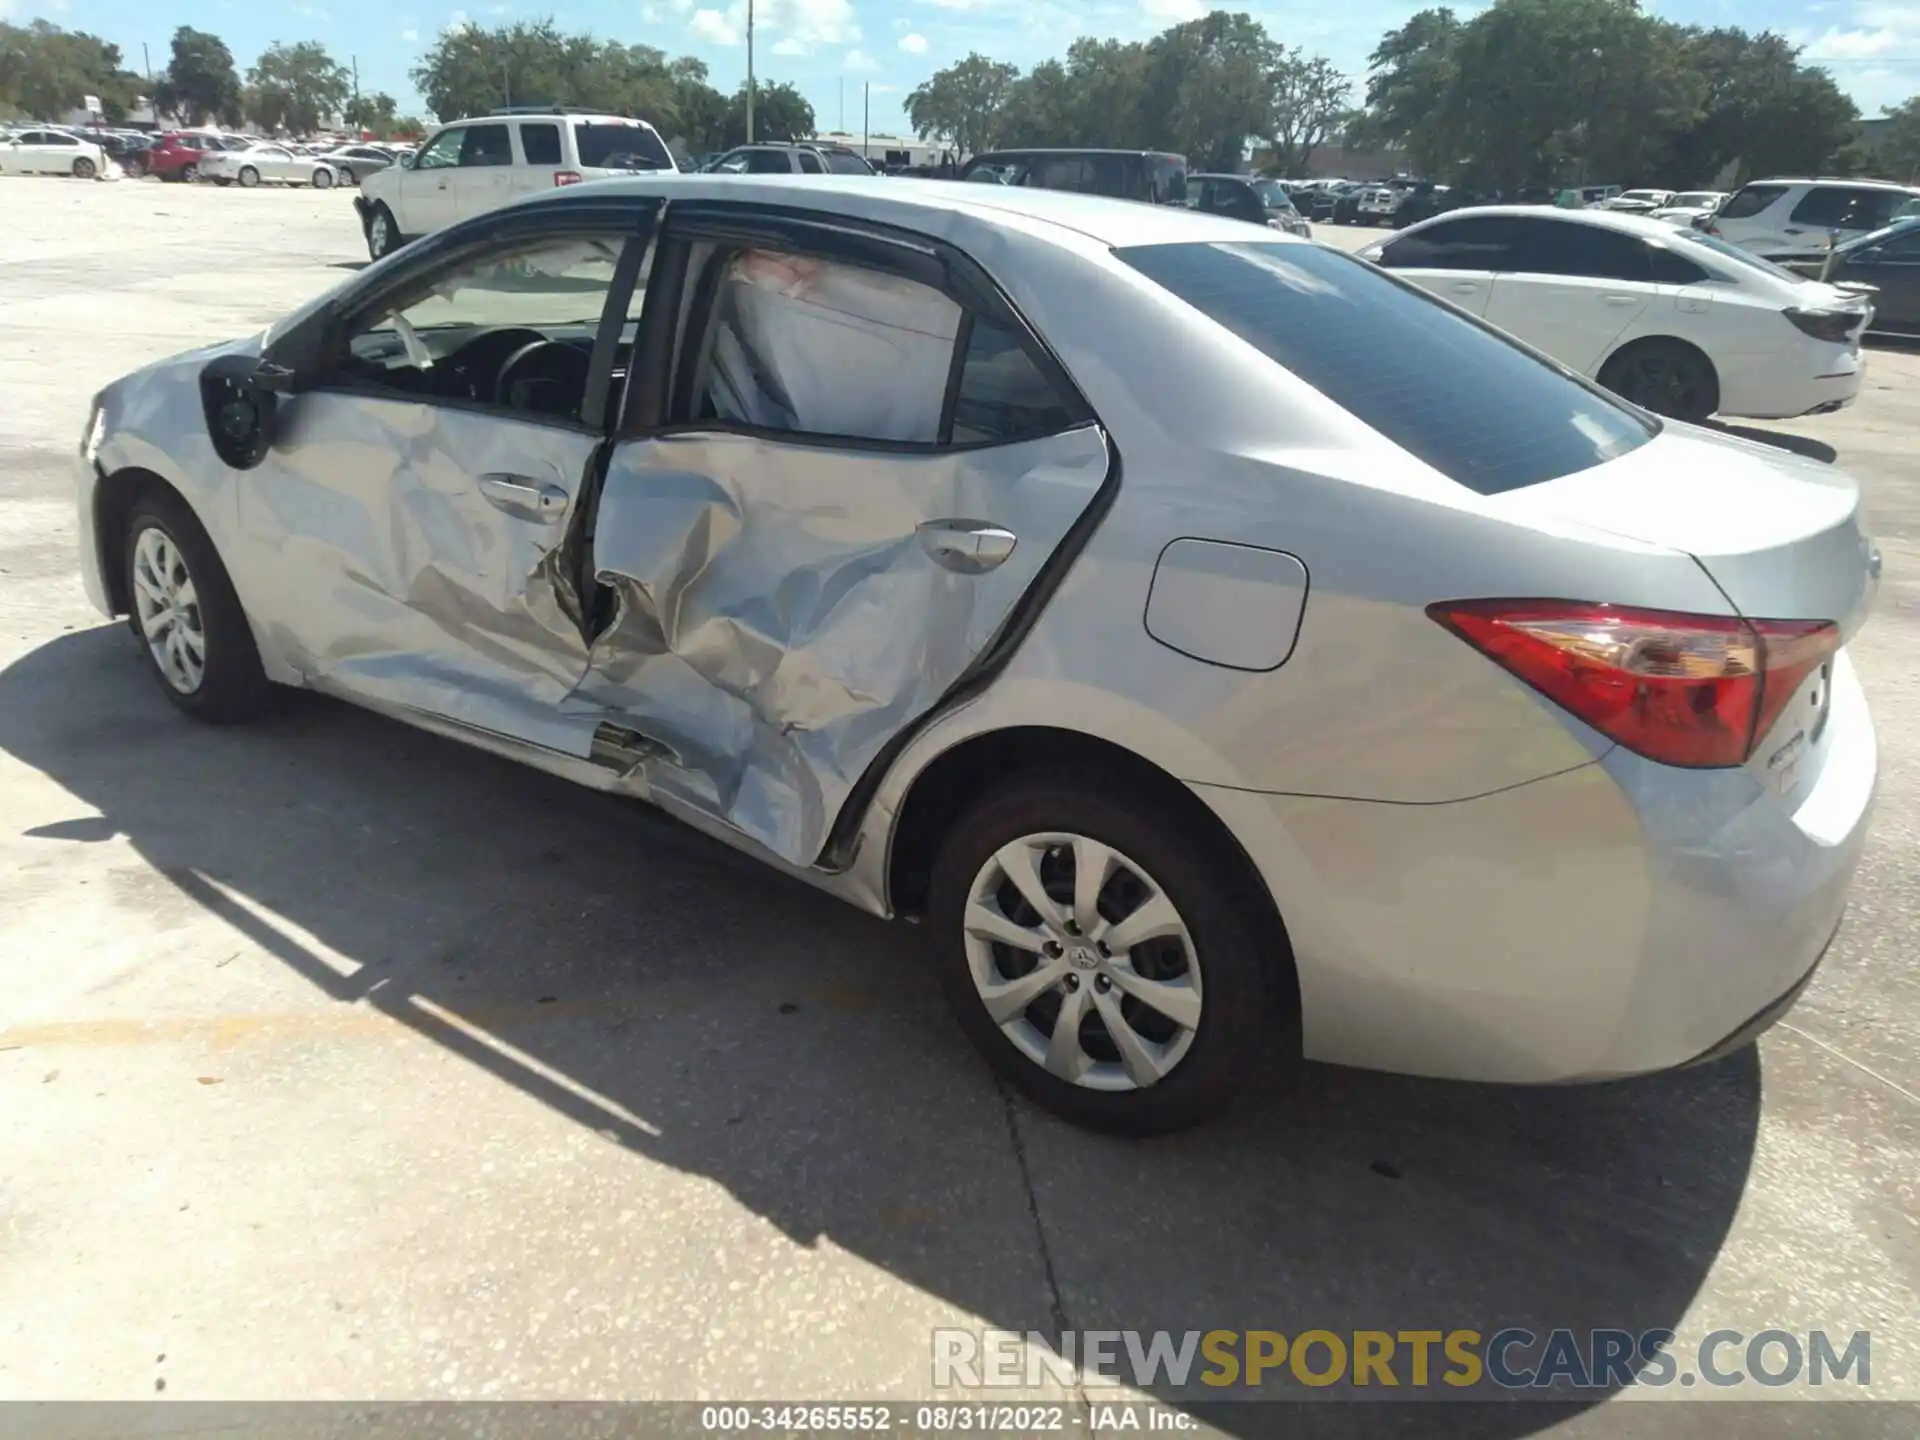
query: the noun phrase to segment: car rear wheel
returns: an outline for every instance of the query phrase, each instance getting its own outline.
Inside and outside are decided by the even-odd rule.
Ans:
[[[379,260],[399,247],[401,239],[396,222],[389,208],[382,203],[375,205],[369,219],[367,229],[367,242],[370,259]]]
[[[199,177],[199,167],[197,162],[190,162],[182,167],[178,174],[178,179],[184,182],[195,182]]]
[[[74,160],[72,167],[72,173],[75,179],[88,180],[94,178],[97,173],[97,168],[91,159],[84,157],[79,157]]]
[[[1626,346],[1601,368],[1598,382],[1629,401],[1655,413],[1684,421],[1702,421],[1719,409],[1718,378],[1708,357],[1691,345],[1673,339],[1649,339]]]
[[[242,166],[237,175],[238,184],[244,188],[252,188],[258,185],[261,177],[257,169],[251,166]]]
[[[1241,1088],[1273,1020],[1260,928],[1211,847],[1197,843],[1162,808],[1091,783],[1034,776],[1015,780],[983,800],[954,827],[935,862],[927,910],[945,992],[964,1031],[997,1072],[1040,1104],[1077,1124],[1140,1136],[1179,1129],[1213,1114]]]
[[[247,618],[212,542],[185,503],[171,495],[155,493],[134,503],[125,536],[126,592],[130,607],[129,622],[168,698],[184,712],[211,723],[233,723],[250,718],[265,709],[270,693]]]
[[[312,175],[312,187],[323,190],[331,188],[333,181],[332,173],[324,168],[317,168]]]

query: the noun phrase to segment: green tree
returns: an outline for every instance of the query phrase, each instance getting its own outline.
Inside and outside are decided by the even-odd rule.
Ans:
[[[904,111],[919,137],[939,139],[963,156],[992,148],[998,141],[999,123],[1019,75],[1018,67],[975,52],[931,76],[907,95]]]
[[[376,135],[385,136],[394,128],[397,106],[393,97],[383,92],[376,92],[349,98],[341,114],[349,126],[373,131]]]
[[[102,114],[110,122],[119,123],[137,100],[144,86],[139,77],[123,69],[119,48],[87,32],[69,32],[42,19],[20,27],[0,22],[0,109],[33,118],[64,122],[69,111],[79,109],[88,95],[99,98]]]
[[[1275,165],[1285,176],[1305,175],[1312,153],[1346,116],[1353,83],[1323,57],[1306,57],[1298,47],[1282,53],[1269,75],[1270,94],[1266,135],[1275,154]]]
[[[816,120],[812,106],[798,90],[784,82],[756,82],[754,94],[754,139],[758,141],[790,141],[815,134]],[[727,102],[727,116],[722,146],[738,145],[746,142],[746,88],[744,83]]]
[[[171,42],[171,58],[164,74],[155,84],[155,104],[190,125],[198,125],[211,118],[232,124],[242,120],[241,85],[230,48],[216,35],[183,26],[176,29]]]
[[[1143,143],[1180,152],[1203,168],[1229,170],[1242,162],[1249,138],[1268,132],[1272,101],[1271,75],[1283,55],[1262,26],[1248,15],[1217,11],[1170,28],[1146,42],[1140,124],[1145,133],[1132,142],[1116,136],[1115,144]]]
[[[1858,111],[1825,71],[1799,63],[1799,49],[1771,31],[1752,36],[1738,29],[1684,30],[1677,37],[1685,64],[1702,83],[1700,115],[1694,124],[1676,132],[1667,147],[1664,170],[1682,184],[1708,185],[1731,164],[1735,182],[1763,174],[1819,173],[1850,140]]]
[[[277,42],[267,48],[248,73],[250,116],[263,130],[310,134],[328,126],[345,107],[351,94],[351,77],[346,68],[335,62],[320,42],[306,41],[289,45]]]
[[[1872,148],[1874,168],[1891,178],[1909,181],[1920,179],[1920,96],[1915,96],[1885,112],[1888,124]]]

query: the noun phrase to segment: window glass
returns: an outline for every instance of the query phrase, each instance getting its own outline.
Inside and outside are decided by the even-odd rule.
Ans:
[[[956,444],[999,443],[1040,437],[1065,431],[1075,423],[1073,414],[1055,393],[1013,331],[977,316],[971,326],[953,420],[952,441]]]
[[[1023,183],[1029,186],[1070,191],[1083,191],[1092,189],[1094,178],[1091,168],[1085,160],[1079,157],[1039,157],[1028,171]]]
[[[824,173],[824,168],[819,157],[811,151],[802,150],[795,152],[801,171],[807,173]]]
[[[1485,216],[1451,220],[1403,235],[1386,245],[1378,263],[1387,269],[1408,268],[1492,272],[1510,269],[1515,220],[1502,216]]]
[[[528,165],[560,165],[562,161],[562,150],[558,123],[522,123],[519,128],[523,152]]]
[[[46,143],[45,132],[29,131],[17,137],[19,143],[23,145],[41,145]]]
[[[1690,285],[1704,282],[1713,278],[1702,266],[1680,254],[1672,247],[1660,245],[1648,245],[1652,279],[1658,283],[1680,285]]]
[[[828,172],[840,174],[869,175],[873,173],[873,167],[861,156],[845,151],[828,151],[825,156]]]
[[[773,150],[754,150],[746,152],[746,173],[761,174],[792,174],[792,166],[786,152]]]
[[[54,145],[77,146],[81,143],[77,137],[59,132],[49,132],[45,138]]]
[[[1645,444],[1657,427],[1491,328],[1352,257],[1316,246],[1253,242],[1168,244],[1118,249],[1116,255],[1372,428],[1452,479],[1482,494],[1500,493],[1590,468]]]
[[[1250,182],[1254,191],[1261,201],[1263,207],[1269,210],[1288,212],[1296,209],[1293,199],[1285,187],[1278,180],[1264,179]]]
[[[346,378],[444,399],[500,401],[506,408],[551,416],[576,416],[583,396],[588,361],[625,236],[552,236],[499,250],[424,279],[416,292],[384,305],[351,326]],[[506,362],[530,342],[529,336],[499,333],[530,329],[554,344],[555,352],[506,376]],[[501,393],[502,380],[519,381]]]
[[[1786,193],[1788,186],[1756,184],[1745,186],[1728,200],[1720,209],[1716,219],[1736,219],[1747,218],[1757,215]]]
[[[1879,246],[1883,260],[1909,262],[1920,258],[1920,226],[1913,226],[1897,231],[1879,241]]]
[[[780,430],[881,441],[937,442],[960,313],[956,304],[941,292],[902,277],[809,256],[755,249],[731,255],[715,302],[703,416]]]
[[[478,124],[466,128],[459,163],[462,167],[485,167],[511,165],[512,159],[507,125],[502,124]]]
[[[1176,158],[1163,156],[1151,156],[1146,159],[1151,192],[1146,198],[1162,204],[1184,204],[1186,192],[1186,166]],[[1124,193],[1118,189],[1112,193]]]
[[[576,122],[573,127],[579,163],[582,167],[639,170],[673,170],[678,169],[665,145],[651,128],[636,121],[605,120]]]
[[[718,173],[738,174],[745,172],[749,158],[749,152],[740,151],[730,154],[714,164],[713,169]]]
[[[1647,245],[1636,236],[1595,225],[1576,222],[1529,218],[1518,222],[1512,269],[1522,273],[1644,282],[1652,277]]]
[[[1790,218],[1795,224],[1845,229],[1870,230],[1879,228],[1890,219],[1895,209],[1908,197],[1897,191],[1834,186],[1816,186],[1805,195],[1795,207]]]
[[[465,131],[459,130],[449,130],[442,132],[431,142],[419,152],[413,167],[416,170],[443,168],[459,164]]]

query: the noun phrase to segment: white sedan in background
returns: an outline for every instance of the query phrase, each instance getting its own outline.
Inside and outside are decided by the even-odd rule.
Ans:
[[[0,141],[0,172],[59,174],[92,180],[108,171],[108,161],[100,145],[62,130],[44,127],[23,129]]]
[[[199,176],[219,184],[235,184],[249,188],[264,183],[281,183],[325,189],[344,182],[342,171],[329,161],[295,153],[289,145],[259,144],[243,149],[208,152],[199,165]]]
[[[1646,409],[1686,421],[1718,414],[1759,418],[1785,418],[1840,409],[1855,399],[1863,376],[1860,342],[1872,313],[1865,296],[1793,274],[1714,237],[1646,218],[1598,210],[1550,211],[1532,207],[1487,207],[1446,213],[1358,251],[1362,257],[1480,317]]]
[[[1699,222],[1715,213],[1727,197],[1726,192],[1708,191],[1676,193],[1667,205],[1655,209],[1649,214],[1651,218],[1682,228],[1698,228]]]

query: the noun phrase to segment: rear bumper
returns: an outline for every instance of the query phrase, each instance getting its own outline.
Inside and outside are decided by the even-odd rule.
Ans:
[[[1831,739],[1821,771],[1795,803],[1783,803],[1748,769],[1685,772],[1615,749],[1593,764],[1477,799],[1437,805],[1384,804],[1194,788],[1227,822],[1267,879],[1290,935],[1299,979],[1304,1052],[1312,1059],[1454,1079],[1530,1083],[1600,1080],[1675,1068],[1714,1054],[1778,1019],[1835,933],[1865,838],[1877,776],[1876,741],[1864,697],[1844,652],[1835,665]]]
[[[1866,358],[1848,346],[1809,341],[1769,354],[1741,356],[1723,361],[1720,372],[1721,400],[1720,415],[1764,419],[1787,419],[1836,411],[1853,403],[1862,387]]]

